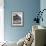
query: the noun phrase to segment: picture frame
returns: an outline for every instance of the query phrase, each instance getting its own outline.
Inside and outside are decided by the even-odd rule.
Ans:
[[[24,18],[23,12],[19,11],[16,12],[15,10],[13,13],[12,11],[12,26],[18,26],[16,27],[21,26],[23,26],[24,22],[24,21],[23,17]]]

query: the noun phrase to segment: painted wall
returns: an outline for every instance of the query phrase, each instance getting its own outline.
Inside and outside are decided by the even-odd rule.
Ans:
[[[46,0],[40,0],[40,7],[41,11],[44,9],[46,9]],[[40,25],[41,25],[46,27],[46,11],[43,12],[43,17],[44,21],[42,22],[41,20]]]
[[[5,4],[4,9],[4,32],[5,40],[10,41],[17,41],[21,38],[25,36],[29,31],[31,31],[32,26],[32,22],[34,18],[35,16],[36,18],[36,14],[35,14],[38,10],[39,12],[40,6],[40,0],[4,0],[4,6]],[[23,11],[24,13],[24,27],[12,27],[11,25],[11,21],[12,11]]]

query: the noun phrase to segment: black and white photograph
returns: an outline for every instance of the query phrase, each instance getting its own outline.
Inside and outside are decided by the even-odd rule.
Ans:
[[[23,12],[12,12],[12,25],[15,26],[23,26]]]

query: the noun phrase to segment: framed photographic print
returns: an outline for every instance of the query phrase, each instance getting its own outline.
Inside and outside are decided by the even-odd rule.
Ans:
[[[12,26],[23,26],[23,12],[12,12]]]

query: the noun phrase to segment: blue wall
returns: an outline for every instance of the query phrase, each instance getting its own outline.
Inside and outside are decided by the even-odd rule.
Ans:
[[[4,33],[5,37],[5,40],[10,41],[17,41],[21,38],[25,36],[30,30],[31,32],[33,18],[37,16],[36,15],[35,12],[40,9],[40,0],[5,0],[4,3],[5,1],[4,6],[5,4],[4,11],[4,21],[5,19],[4,23],[4,27],[5,33],[4,31],[5,35]],[[11,19],[12,13],[11,15],[12,11],[23,11],[24,13],[24,27],[12,27],[11,24]]]
[[[46,28],[46,10],[43,12],[42,18],[43,16],[43,21],[44,22],[40,21],[40,25],[45,26]],[[40,10],[43,11],[41,10],[46,9],[46,4],[46,0],[41,0],[40,3]]]

